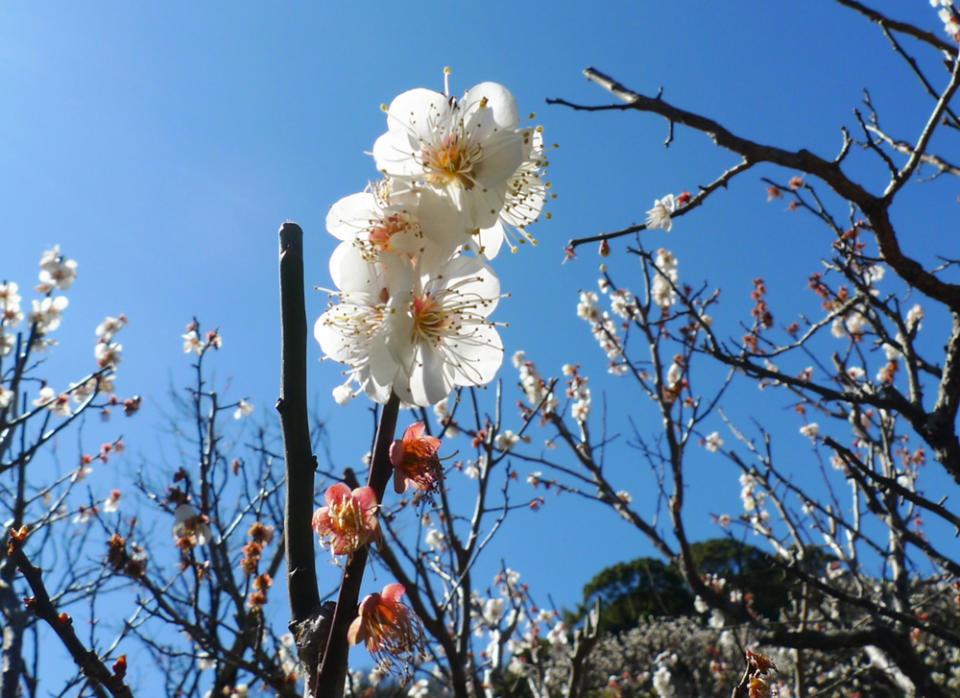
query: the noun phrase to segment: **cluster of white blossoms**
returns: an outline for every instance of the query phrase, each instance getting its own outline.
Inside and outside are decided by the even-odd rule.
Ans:
[[[488,319],[501,297],[499,281],[488,264],[508,237],[510,250],[517,250],[513,240],[535,242],[525,229],[541,215],[548,185],[542,178],[546,164],[540,127],[520,127],[515,99],[502,85],[486,82],[469,89],[461,99],[422,88],[400,93],[387,108],[387,131],[376,140],[372,154],[383,179],[333,204],[326,219],[327,230],[341,242],[330,258],[330,273],[336,287],[335,302],[318,320],[313,333],[326,357],[348,365],[346,382],[333,391],[335,400],[342,405],[361,391],[382,404],[395,392],[406,404],[428,406],[443,400],[455,386],[486,385],[502,364],[503,347],[494,323]]]
[[[520,385],[530,406],[535,407],[542,404],[543,414],[549,414],[556,412],[559,404],[554,394],[550,391],[548,383],[541,377],[533,362],[527,360],[524,351],[516,351],[512,357],[512,365],[518,370]]]
[[[31,311],[25,316],[22,309],[18,283],[11,281],[0,282],[0,357],[10,355],[20,342],[18,361],[30,351],[43,351],[57,343],[50,335],[60,327],[63,314],[69,303],[68,298],[61,293],[69,289],[77,277],[77,262],[61,254],[58,244],[43,252],[39,263],[38,283],[33,289],[42,296],[31,301]],[[71,383],[67,391],[59,393],[47,385],[41,387],[31,405],[38,408],[44,407],[59,417],[69,417],[73,413],[69,402],[84,403],[96,391],[108,393],[113,391],[113,372],[122,359],[122,346],[112,339],[127,321],[122,314],[117,319],[109,317],[96,329],[97,341],[94,352],[99,371],[93,376],[79,383]],[[14,397],[14,391],[0,381],[0,410],[8,409]],[[25,329],[16,327],[26,318],[28,325]]]
[[[654,303],[661,308],[668,308],[676,302],[675,288],[678,280],[678,263],[676,257],[668,250],[662,248],[657,251],[656,265],[660,270],[654,278],[651,287],[651,295]]]
[[[955,40],[960,42],[960,10],[954,7],[951,0],[930,0],[931,7],[938,8],[938,16],[944,24],[944,31]]]

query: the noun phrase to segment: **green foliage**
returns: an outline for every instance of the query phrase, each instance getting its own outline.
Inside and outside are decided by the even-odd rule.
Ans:
[[[620,632],[636,626],[638,619],[654,616],[673,617],[695,614],[693,596],[687,587],[678,568],[655,558],[644,557],[610,566],[600,571],[583,588],[584,603],[575,612],[567,614],[567,622],[576,622],[598,598],[601,604],[600,627],[603,632]],[[752,604],[757,613],[775,620],[788,602],[789,586],[784,572],[772,556],[753,546],[730,538],[719,538],[691,544],[692,556],[702,575],[715,575],[727,581],[727,587],[752,595]]]

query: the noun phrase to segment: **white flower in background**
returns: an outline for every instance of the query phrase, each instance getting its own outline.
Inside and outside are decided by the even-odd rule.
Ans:
[[[375,687],[384,681],[389,675],[389,671],[384,667],[380,665],[376,665],[370,672],[367,678],[371,685]]]
[[[53,249],[44,251],[39,264],[41,268],[39,278],[42,284],[57,288],[63,291],[67,290],[76,278],[77,263],[73,260],[64,258],[60,253],[59,245],[55,245]]]
[[[847,376],[852,380],[857,381],[864,379],[865,375],[865,372],[863,368],[858,366],[852,366],[846,369]]]
[[[103,507],[104,512],[109,513],[117,512],[121,495],[121,491],[118,489],[112,489],[108,497],[104,500]]]
[[[6,283],[0,283],[0,327],[11,327],[19,323],[23,316],[20,307],[21,297],[18,292],[18,285],[14,282],[8,282]]]
[[[960,16],[953,10],[949,1],[940,1],[941,8],[937,11],[940,19],[944,24],[944,32],[956,40],[960,34]],[[936,6],[932,0],[930,5]]]
[[[651,287],[651,295],[654,303],[661,308],[672,306],[676,301],[676,295],[674,288],[678,279],[677,266],[677,258],[668,250],[661,248],[658,252],[655,262],[659,270],[653,280]]]
[[[41,333],[46,333],[51,332],[58,328],[61,322],[61,314],[68,304],[68,299],[64,296],[59,296],[55,298],[49,297],[32,301],[32,311],[29,316],[29,321],[36,324],[37,331]]]
[[[511,430],[505,430],[505,431],[498,433],[494,440],[494,446],[501,451],[509,451],[517,443],[522,439],[518,436]]]
[[[805,436],[814,442],[819,434],[819,425],[815,422],[811,422],[800,427],[799,432],[804,436]]]
[[[12,400],[14,395],[13,391],[9,389],[2,385],[0,385],[0,411],[1,411],[8,407]]]
[[[172,535],[175,540],[186,537],[194,537],[198,545],[205,545],[211,538],[211,531],[205,517],[201,515],[190,504],[180,504],[174,512],[174,523],[172,529]]]
[[[908,312],[905,321],[906,327],[909,334],[919,330],[921,326],[921,321],[924,316],[923,308],[918,304],[914,304]]]
[[[215,662],[209,653],[198,649],[195,657],[196,659],[196,665],[198,670],[203,671],[211,669],[215,666]]]
[[[34,407],[45,407],[51,411],[55,415],[68,418],[71,414],[69,403],[69,397],[65,394],[58,395],[53,389],[48,386],[44,386],[40,390],[36,399],[32,403]]]
[[[0,356],[7,356],[12,352],[15,345],[15,338],[13,335],[0,333]]]
[[[424,539],[425,544],[433,551],[440,550],[445,547],[446,539],[444,535],[438,530],[434,528],[430,528],[427,532]]]
[[[677,388],[683,376],[683,365],[674,360],[668,371],[666,383],[668,388],[673,389]]]
[[[616,493],[616,497],[618,501],[625,505],[629,505],[632,501],[632,496],[625,490],[621,490]]]
[[[203,352],[204,344],[195,330],[191,330],[182,335],[183,343],[183,353],[190,353],[192,352],[199,357]]]
[[[234,419],[239,420],[251,415],[254,410],[254,406],[242,399],[238,403],[237,408],[234,413]]]
[[[497,626],[503,615],[504,606],[505,602],[503,598],[492,598],[487,600],[484,604],[482,616],[485,622],[491,626]]]
[[[95,345],[95,358],[99,367],[104,368],[108,366],[116,367],[122,360],[122,345],[115,342],[100,341]]]
[[[634,307],[634,299],[631,293],[625,289],[611,291],[609,296],[610,300],[611,312],[623,318],[629,320],[633,315]]]
[[[709,452],[716,453],[723,445],[723,441],[718,432],[715,431],[705,437],[704,442],[704,446]]]
[[[428,698],[430,694],[430,689],[429,682],[425,679],[420,679],[409,687],[407,695],[411,698]]]
[[[553,647],[558,648],[568,645],[567,628],[564,622],[560,621],[546,634],[546,639]]]
[[[127,322],[126,316],[122,314],[117,317],[108,316],[96,328],[95,333],[98,338],[108,342],[124,327]]]
[[[455,207],[466,214],[468,228],[488,228],[496,223],[507,201],[508,183],[531,153],[519,128],[517,109],[513,96],[502,85],[486,81],[470,89],[460,100],[423,88],[406,91],[395,98],[387,109],[387,132],[379,137],[372,148],[377,169],[389,177],[415,183],[420,182],[449,198]]]
[[[648,230],[653,229],[662,229],[665,231],[670,231],[672,226],[671,214],[675,211],[676,207],[674,196],[671,193],[655,202],[653,208],[647,211],[647,217],[645,225]]]

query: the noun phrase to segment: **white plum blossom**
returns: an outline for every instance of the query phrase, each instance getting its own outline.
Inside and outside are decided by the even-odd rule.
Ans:
[[[183,343],[183,353],[189,353],[193,352],[195,355],[199,356],[203,353],[204,345],[196,330],[191,330],[182,335]]]
[[[55,287],[63,291],[67,290],[76,278],[76,270],[77,264],[75,260],[65,258],[60,254],[59,245],[55,245],[53,249],[44,251],[39,264],[41,268],[39,275],[41,283],[50,287]]]
[[[7,356],[12,352],[15,345],[15,339],[14,335],[0,332],[0,356]]]
[[[723,445],[723,440],[717,431],[715,431],[705,437],[704,442],[704,446],[706,450],[712,453],[716,453]]]
[[[118,489],[113,489],[103,503],[103,511],[107,513],[112,513],[118,511],[119,503],[121,496],[121,491]]]
[[[676,295],[674,288],[678,279],[678,265],[676,257],[668,250],[662,248],[658,250],[655,262],[659,270],[651,285],[651,296],[654,303],[661,308],[672,306],[676,301]]]
[[[95,333],[98,338],[108,342],[124,327],[127,322],[126,316],[122,314],[117,317],[108,316],[96,328]]]
[[[172,535],[175,540],[186,537],[195,537],[197,544],[203,546],[211,539],[211,529],[206,521],[206,517],[201,516],[190,504],[180,504],[174,512],[174,523],[172,529]]]
[[[819,425],[815,422],[811,422],[800,427],[799,432],[804,436],[805,436],[814,442],[819,434]]]
[[[427,532],[424,539],[425,544],[432,550],[440,550],[444,548],[446,543],[446,539],[443,533],[441,533],[437,528],[430,528]]]
[[[647,216],[645,225],[647,229],[662,229],[665,231],[670,231],[672,226],[671,214],[676,210],[676,204],[674,196],[669,194],[664,197],[655,201],[653,208],[647,211]]]
[[[482,615],[485,622],[491,626],[497,626],[500,620],[503,616],[504,604],[505,602],[503,598],[491,598],[484,603]]]
[[[69,402],[69,397],[65,394],[58,395],[50,386],[45,386],[38,391],[38,396],[32,403],[34,407],[45,407],[51,411],[55,415],[63,417],[69,417],[71,413]]]
[[[466,214],[468,229],[488,228],[496,223],[507,200],[508,183],[532,152],[525,142],[531,137],[518,130],[518,116],[515,100],[508,90],[499,84],[486,82],[469,89],[461,100],[423,88],[417,88],[398,95],[386,110],[388,130],[374,143],[373,154],[377,168],[388,177],[425,185],[449,198],[455,208]]]
[[[254,410],[254,406],[242,399],[237,402],[237,407],[233,415],[234,419],[239,420],[251,415]]]
[[[552,392],[547,390],[548,384],[542,379],[533,363],[526,360],[525,353],[518,350],[512,357],[511,362],[518,371],[519,375],[520,385],[530,405],[535,406],[543,404],[544,414],[550,414],[556,411],[559,403]]]
[[[111,367],[116,367],[122,360],[122,345],[115,342],[99,341],[95,347],[95,357],[97,364],[100,368]]]
[[[905,321],[907,331],[912,334],[919,330],[921,326],[921,321],[924,316],[923,308],[918,304],[914,304],[908,312]]]
[[[392,390],[408,404],[428,406],[446,397],[455,386],[483,385],[492,379],[502,362],[502,343],[494,324],[486,319],[500,300],[499,281],[487,265],[476,257],[455,257],[434,269],[410,268],[401,264],[369,263],[348,247],[336,260],[340,266],[334,278],[341,290],[340,303],[323,314],[315,325],[314,335],[326,356],[350,366],[349,376],[376,402],[386,402]]]
[[[498,433],[494,440],[494,446],[499,450],[504,451],[508,451],[517,443],[522,439],[511,430],[505,430],[505,431]]]
[[[10,328],[19,323],[23,317],[20,307],[21,297],[18,292],[18,285],[14,282],[8,282],[6,283],[0,283],[0,327]]]
[[[68,306],[68,300],[65,296],[49,297],[32,301],[32,311],[29,316],[29,321],[35,325],[38,332],[42,334],[51,332],[57,329],[61,322],[61,317],[63,310]]]
[[[8,407],[12,400],[14,395],[13,391],[9,389],[2,385],[0,385],[0,411],[1,411]]]

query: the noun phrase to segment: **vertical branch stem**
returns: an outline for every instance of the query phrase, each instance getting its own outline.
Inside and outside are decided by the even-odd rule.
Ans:
[[[304,291],[302,229],[298,224],[287,222],[279,230],[279,262],[282,346],[281,351],[281,393],[276,405],[281,421],[286,477],[286,492],[284,526],[284,539],[287,564],[287,584],[291,616],[291,628],[309,620],[319,607],[312,523],[315,462],[311,451],[306,402],[306,325]]]
[[[322,663],[317,681],[316,696],[339,698],[343,693],[346,675],[348,653],[347,632],[350,624],[356,615],[361,583],[368,555],[368,547],[363,547],[349,556],[344,572]],[[383,408],[377,430],[373,456],[367,483],[375,492],[378,504],[382,502],[385,489],[391,474],[389,451],[395,433],[400,400],[394,393]]]

